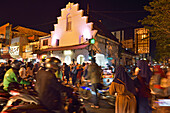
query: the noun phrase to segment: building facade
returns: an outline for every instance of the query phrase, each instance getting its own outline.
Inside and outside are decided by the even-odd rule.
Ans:
[[[93,51],[93,57],[96,57],[96,62],[101,66],[106,66],[104,65],[109,64],[111,65],[115,63],[118,63],[118,54],[117,56],[118,50],[118,46],[119,44],[117,39],[109,32],[103,27],[102,23],[93,19],[89,16],[83,16],[83,10],[79,10],[79,4],[69,3],[68,3],[65,8],[61,9],[61,16],[57,18],[57,24],[54,24],[54,31],[51,31],[51,37],[42,37],[40,41],[41,45],[40,47],[41,51],[45,51],[47,52],[45,57],[54,56],[59,58],[64,62],[68,64],[69,64],[75,61],[80,64],[84,62],[88,62],[89,60],[89,56],[90,52],[88,51]],[[89,44],[89,39],[93,39],[91,38],[95,39],[95,44]],[[43,58],[44,56],[40,57]],[[112,59],[107,59],[110,58]]]
[[[1,59],[8,61],[6,60],[11,59],[29,59],[32,55],[34,59],[36,57],[31,54],[36,50],[31,48],[34,48],[33,45],[37,45],[35,47],[39,46],[39,37],[42,36],[48,35],[48,33],[43,32],[28,28],[20,26],[15,26],[17,27],[12,28],[12,24],[11,24],[8,23],[0,27],[1,45]],[[35,43],[38,39],[38,45],[36,44],[32,44],[33,41]],[[30,51],[31,50],[31,53]]]

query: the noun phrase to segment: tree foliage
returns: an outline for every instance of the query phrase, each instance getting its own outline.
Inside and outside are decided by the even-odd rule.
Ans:
[[[170,58],[170,0],[152,0],[154,1],[150,2],[148,6],[144,6],[144,9],[149,12],[150,12],[150,15],[149,15],[142,20],[138,20],[145,26],[145,28],[149,29],[149,30],[151,34],[151,38],[152,40],[156,40],[157,43],[156,46],[157,59],[162,60],[166,60],[164,59]]]

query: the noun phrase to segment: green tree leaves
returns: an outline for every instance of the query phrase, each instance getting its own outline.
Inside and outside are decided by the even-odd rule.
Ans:
[[[148,4],[150,5],[148,6],[144,6],[144,9],[149,12],[150,12],[150,15],[149,15],[142,20],[138,20],[145,26],[145,28],[149,29],[151,34],[151,38],[152,40],[156,40],[157,44],[156,46],[157,50],[157,59],[162,60],[164,60],[170,57],[170,24],[170,0],[154,0]]]

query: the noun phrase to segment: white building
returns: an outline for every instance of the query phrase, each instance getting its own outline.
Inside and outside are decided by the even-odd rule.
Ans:
[[[118,40],[110,32],[106,30],[102,23],[97,20],[97,21],[90,16],[83,16],[83,10],[79,10],[79,4],[69,3],[68,3],[65,8],[61,9],[61,16],[57,18],[57,24],[54,24],[54,31],[51,31],[51,35],[48,39],[44,37],[41,38],[40,47],[42,51],[47,51],[47,57],[50,56],[58,57],[59,58],[64,62],[68,64],[69,64],[74,60],[81,64],[82,63],[86,61],[89,61],[89,50],[93,50],[96,51],[96,62],[101,66],[103,66],[107,64],[105,63],[113,64],[111,63],[118,64],[119,59],[118,58]],[[94,38],[96,41],[94,45],[89,45],[88,40],[92,38]],[[49,46],[47,47],[43,48],[45,47],[43,46]],[[48,40],[48,42],[46,41],[44,40]]]

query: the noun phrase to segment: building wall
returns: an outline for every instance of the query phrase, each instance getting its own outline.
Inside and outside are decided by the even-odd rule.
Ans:
[[[113,41],[103,36],[99,35],[96,36],[96,41],[95,45],[97,52],[97,53],[102,54],[105,56],[105,62],[111,65],[114,63],[117,63],[114,65],[118,65],[119,61],[118,63],[119,60],[118,55],[118,43],[116,43]],[[107,58],[113,58],[112,60],[108,60]]]
[[[115,31],[111,33],[119,40],[119,42],[124,41],[125,37],[124,36],[124,30],[118,30],[120,31]]]
[[[51,36],[43,36],[45,37],[40,37],[39,41],[40,43],[39,42],[40,46],[40,49],[45,49],[51,47]],[[48,40],[48,45],[47,46],[43,46],[43,42],[44,40]]]
[[[127,40],[121,41],[122,45],[124,46],[122,47],[133,49],[133,39],[131,39]]]
[[[4,36],[2,37],[0,38],[4,38],[5,40],[6,36],[6,27],[10,25],[9,23],[6,24],[0,27],[0,34]]]
[[[56,39],[59,39],[59,46],[63,46],[74,45],[78,44],[83,43],[88,39],[92,38],[92,36],[95,36],[95,30],[92,30],[93,26],[93,23],[87,23],[88,21],[88,17],[84,16],[83,15],[83,10],[79,10],[79,4],[68,3],[64,9],[61,9],[61,16],[57,18],[58,20],[58,24],[55,24],[54,27],[54,31],[51,31],[52,40],[51,41],[52,46],[56,46]],[[66,30],[67,16],[71,17],[71,30],[67,31]]]

